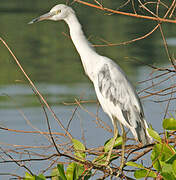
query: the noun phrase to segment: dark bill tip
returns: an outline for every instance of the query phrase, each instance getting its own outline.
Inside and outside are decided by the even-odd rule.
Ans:
[[[39,17],[34,19],[27,24],[31,24],[41,21],[46,20],[53,16],[54,14],[50,12],[48,13],[47,13]]]
[[[34,19],[27,24],[32,24],[38,22],[39,20],[40,19],[36,18]]]

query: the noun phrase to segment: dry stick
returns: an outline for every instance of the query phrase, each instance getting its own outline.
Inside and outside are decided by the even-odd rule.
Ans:
[[[164,76],[170,73],[171,72],[165,72],[163,73],[158,75],[154,77],[141,81],[138,82],[138,84],[140,84],[145,83],[154,79],[161,78],[159,77]]]
[[[174,8],[175,0],[173,0],[172,4],[171,5],[165,15],[164,18],[166,18],[169,13],[170,12],[172,8],[173,6]],[[172,13],[173,12],[171,12],[171,13]],[[170,19],[170,16],[169,17]]]
[[[176,20],[164,19],[165,18],[155,17],[141,15],[130,13],[120,11],[114,10],[107,8],[105,8],[98,6],[97,5],[82,1],[83,0],[73,0],[76,2],[92,7],[105,11],[106,11],[117,14],[129,16],[139,18],[151,20],[156,21],[163,22],[172,23],[176,23]]]
[[[158,100],[153,100],[153,102],[157,103],[161,103],[166,102],[170,100],[171,101],[172,100],[176,100],[176,98],[168,98],[170,99]]]
[[[52,161],[48,166],[49,167],[47,167],[41,171],[41,174],[44,174],[48,171],[55,168],[52,166],[55,166],[56,162],[58,165],[58,159],[60,158],[57,158],[53,160]],[[52,180],[52,178],[50,179]],[[60,164],[60,163],[59,162],[59,164]],[[64,163],[63,162],[63,164],[64,164]],[[53,179],[54,179],[54,178],[53,177]]]
[[[41,98],[37,95],[39,94],[36,94],[35,90],[32,88],[38,99],[44,112],[46,119],[47,124],[50,137],[55,148],[58,154],[61,155],[61,154],[57,146],[52,134],[51,127],[49,121],[48,116],[43,103],[41,100]]]
[[[85,100],[81,101],[80,99],[80,101],[76,100],[80,103],[78,104],[85,104],[92,103],[96,103],[98,101],[94,100]],[[63,104],[68,106],[77,105],[77,103],[75,102],[63,102]]]
[[[101,44],[95,45],[95,44],[91,46],[96,47],[102,47],[111,46],[115,46],[126,45],[137,41],[140,40],[144,39],[151,35],[154,31],[156,31],[159,26],[159,24],[157,24],[153,29],[146,34],[140,37],[138,37],[134,39],[127,41],[119,43],[111,43],[106,41],[102,39],[101,40],[107,44]],[[70,36],[64,33],[63,32],[64,36],[65,36],[70,39]]]
[[[0,176],[13,176],[18,178],[18,180],[20,180],[24,179],[24,178],[18,175],[11,173],[0,173]],[[13,179],[14,179],[14,178],[10,178]],[[16,179],[17,178],[15,178],[15,179]]]
[[[103,8],[103,5],[99,2],[96,0],[94,0],[96,4],[97,4],[101,7]]]
[[[143,3],[139,0],[138,1],[142,8],[149,12],[150,14],[157,18],[160,18],[158,16],[151,11],[143,4],[141,4]]]
[[[61,152],[61,155],[56,154],[52,154],[52,155],[46,158],[40,159],[27,159],[19,160],[15,160],[11,158],[13,160],[9,161],[11,160],[4,161],[0,161],[0,163],[7,163],[14,162],[18,164],[19,166],[19,162],[34,161],[41,161],[49,159],[53,157],[55,157],[62,156],[72,160],[73,161],[80,163],[84,165],[88,165],[86,166],[91,167],[93,168],[104,172],[105,173],[109,173],[110,175],[110,171],[108,169],[107,170],[105,166],[99,166],[87,160],[88,161],[83,161],[78,159],[66,154],[62,154]],[[3,151],[6,155],[7,153]],[[23,165],[20,166],[24,167]],[[2,149],[1,146],[0,149]]]
[[[176,67],[174,62],[170,55],[168,45],[163,32],[161,24],[160,24],[159,28],[161,33],[162,38],[164,43],[164,45],[167,55],[173,66],[176,71]],[[164,19],[167,15],[168,12],[169,14],[170,8],[166,13],[164,17]]]
[[[172,75],[158,82],[153,85],[147,87],[139,91],[138,90],[138,94],[139,94],[145,91],[146,90],[150,89],[157,86],[158,85],[162,84],[162,83],[167,81],[171,78],[175,76],[175,74]],[[154,80],[155,80],[155,79],[154,78]]]
[[[77,104],[75,108],[76,109],[74,109],[70,119],[67,125],[66,131],[67,130],[68,131],[70,125],[72,120],[73,120],[73,118],[79,106]]]
[[[39,129],[32,125],[32,124],[28,118],[26,117],[24,112],[18,107],[17,108],[18,112],[20,113],[28,125],[34,129],[38,131],[39,131],[40,134],[45,135],[45,134],[41,133],[43,132],[39,130]],[[38,97],[34,89],[32,88],[34,87],[31,87],[34,93],[38,98],[41,103],[40,97],[39,99],[39,95]],[[8,95],[5,95],[14,101],[16,104],[16,102],[13,98]],[[45,137],[48,139],[48,138],[46,135]]]
[[[102,128],[108,131],[108,132],[112,132],[110,127],[103,121],[98,118],[95,114],[89,111],[84,107],[83,107],[77,99],[75,99],[75,101],[79,106],[79,107],[89,114],[89,115],[93,117],[97,120],[103,123],[105,125],[103,126],[102,126],[99,124],[101,128]]]
[[[163,33],[161,25],[159,26],[160,30],[163,40],[165,48],[167,55],[175,70],[176,70],[176,66],[173,60],[170,55],[168,45],[166,40],[164,36],[164,33]]]
[[[124,7],[129,3],[131,2],[131,0],[127,0],[124,4],[120,5],[116,10],[118,10]],[[133,8],[133,9],[135,13],[134,5]]]
[[[172,92],[169,99],[167,104],[166,107],[165,113],[163,119],[165,119],[168,111],[169,107],[172,97],[173,93],[174,92]],[[173,91],[173,87],[172,90]]]
[[[22,149],[22,150],[25,149],[30,149],[28,148],[35,149],[42,149],[40,148],[44,149],[48,149],[53,146],[28,146],[26,145],[12,144],[0,142],[0,145],[11,146],[16,148],[17,150]],[[10,151],[15,151],[11,149],[10,149]]]
[[[128,154],[126,158],[126,161],[130,156],[130,155],[137,151],[144,149],[146,149],[150,148],[148,149],[152,148],[154,148],[152,147],[156,144],[154,143],[150,144],[134,149],[130,152]],[[138,160],[138,159],[134,157],[134,160],[132,160],[133,158],[129,161],[134,161]],[[139,152],[141,153],[138,155],[143,154],[144,156],[143,152]]]
[[[95,117],[96,117],[95,120],[96,118],[95,122],[97,125],[99,127],[111,133],[112,133],[112,129],[111,128],[107,123],[100,119],[98,114],[99,112],[98,113],[100,105],[100,104],[101,103],[97,102],[97,109]]]
[[[150,64],[148,64],[144,62],[139,62],[142,63],[144,65],[145,65],[157,71],[163,71],[174,72],[175,74],[176,70],[174,68],[174,70],[167,68],[160,68]],[[140,60],[136,59],[134,60],[138,60],[138,61]],[[158,25],[159,27],[159,24]]]
[[[173,8],[169,17],[170,18],[171,18],[174,12],[176,7],[176,2]]]
[[[135,5],[134,0],[131,0],[132,7],[135,14],[137,14],[135,7]]]
[[[144,35],[140,37],[133,39],[129,41],[127,41],[120,43],[116,44],[118,43],[109,43],[105,45],[93,45],[94,47],[98,47],[113,46],[126,45],[136,41],[144,39],[149,36],[155,31],[158,29],[159,25],[158,23],[151,31]]]
[[[158,4],[158,1],[156,2],[145,2],[144,5],[153,4],[151,5],[155,4]],[[168,7],[165,3],[161,2],[159,2],[159,4],[160,4],[167,9],[168,9]],[[156,14],[158,15],[157,12]],[[161,0],[159,0],[159,1],[160,1]]]
[[[3,127],[0,127],[0,129],[13,132],[22,133],[26,133],[39,134],[40,133],[48,135],[49,133],[49,132],[45,132],[33,131],[29,131],[19,130],[11,129]],[[56,132],[51,132],[54,136],[55,135],[66,136],[62,133]]]
[[[173,88],[171,88],[171,92],[165,93],[160,94],[162,93],[153,93],[148,91],[144,91],[144,92],[152,95],[161,96],[165,96],[170,95],[176,93],[176,90],[173,91]],[[155,84],[154,85],[155,87]],[[171,97],[171,99],[172,99],[172,98]]]
[[[32,158],[26,159],[14,160],[18,163],[26,162],[33,161],[41,161],[50,160],[52,158],[60,156],[57,154],[52,154],[52,155],[45,158]],[[3,160],[5,161],[0,161],[0,163],[10,163],[14,161],[11,160]]]
[[[165,38],[162,28],[161,24],[159,27],[161,34],[164,44],[165,49],[168,57],[175,70],[176,70],[176,66],[171,56],[170,55],[168,45]],[[164,118],[165,118],[169,108],[170,102],[171,100],[169,100],[167,104],[166,109],[164,116]],[[172,93],[170,98],[171,99],[172,97]]]
[[[150,93],[146,91],[143,91],[150,94],[147,95],[142,97],[144,98],[149,97],[154,95],[158,95],[157,94],[171,89],[176,87],[176,85],[174,85],[167,88],[163,89],[162,89],[158,91],[153,93],[151,91]]]
[[[0,41],[2,41],[2,42],[8,50],[14,59],[16,63],[26,78],[29,82],[30,84],[39,96],[46,106],[51,113],[54,118],[58,123],[60,126],[66,133],[70,139],[71,141],[72,137],[71,134],[68,132],[62,124],[61,122],[54,112],[48,104],[44,97],[43,97],[34,84],[26,73],[16,57],[7,44],[0,36]]]
[[[159,16],[159,12],[160,0],[157,1],[156,11],[156,15]]]
[[[44,158],[48,156],[46,155],[37,153],[32,151],[33,150],[29,151],[31,150],[26,150],[28,147],[24,148],[16,148],[16,150],[10,149],[6,149],[6,151],[8,151],[14,154],[14,153],[20,155],[21,158],[23,154],[24,155],[28,155],[30,159],[32,155],[33,156],[37,156],[41,158]],[[42,150],[46,149],[47,148],[42,148]],[[23,152],[21,151],[20,153],[19,150],[23,150]],[[48,147],[47,150],[49,149]]]
[[[21,164],[17,161],[9,154],[0,147],[0,150],[7,156],[12,160],[12,162],[16,163],[19,167],[23,167],[24,168],[33,176],[34,175],[30,169],[23,164]]]
[[[142,152],[138,155],[129,160],[130,161],[135,162],[136,161],[143,156],[149,152],[154,148],[152,147],[150,147],[148,148]]]

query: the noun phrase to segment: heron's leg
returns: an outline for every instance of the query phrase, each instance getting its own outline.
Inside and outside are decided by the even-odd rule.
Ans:
[[[120,125],[122,133],[122,146],[121,159],[121,163],[119,168],[119,172],[118,172],[116,177],[118,177],[120,174],[124,166],[125,162],[125,151],[126,137],[126,133],[123,125],[120,123]]]
[[[115,120],[113,121],[114,127],[114,135],[111,145],[110,150],[109,150],[105,165],[108,165],[110,161],[111,156],[114,145],[117,138],[118,134],[117,121]]]

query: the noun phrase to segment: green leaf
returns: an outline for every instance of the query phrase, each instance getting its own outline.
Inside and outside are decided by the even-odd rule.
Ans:
[[[108,142],[107,140],[104,146],[104,151],[107,152],[109,151],[111,147],[113,142],[112,143],[113,139],[112,137],[110,140],[109,138]],[[117,138],[114,144],[113,148],[114,148],[122,144],[122,137],[121,136]]]
[[[176,120],[174,118],[170,118],[168,119],[164,119],[163,122],[163,128],[167,130],[176,130]]]
[[[35,180],[35,176],[32,175],[27,172],[25,174],[25,179],[23,180]]]
[[[100,165],[104,165],[106,162],[108,153],[101,155],[95,158],[92,162],[94,163],[95,162],[99,164]],[[110,162],[120,157],[118,156],[120,155],[111,154],[110,158]]]
[[[140,170],[136,170],[134,174],[135,178],[138,179],[146,177],[151,177],[156,178],[157,176],[155,172],[144,169],[138,169]]]
[[[46,180],[45,176],[43,174],[37,175],[39,176],[34,175],[34,176],[30,174],[27,172],[26,171],[24,180]]]
[[[175,180],[175,178],[173,174],[172,173],[162,172],[161,175],[163,176],[164,180]]]
[[[153,163],[153,167],[158,171],[160,172],[161,170],[161,165],[159,160],[158,159],[160,158],[161,154],[160,152],[161,148],[161,144],[157,145],[159,144],[156,144],[153,149],[152,153],[151,154],[151,159]]]
[[[64,168],[63,164],[58,164],[57,167],[59,172],[59,176],[64,180],[68,180],[67,179],[65,175]]]
[[[162,172],[170,173],[170,175],[173,171],[172,172],[173,168],[172,170],[172,165],[164,162],[161,162],[162,170]]]
[[[138,164],[134,162],[130,161],[126,163],[127,166],[131,166],[139,168],[143,168],[142,169],[145,167],[141,164]]]
[[[173,171],[173,173],[176,178],[176,161],[175,159],[172,165]]]
[[[59,171],[57,167],[56,167],[52,169],[51,174],[52,178],[51,176],[51,180],[62,180],[62,177],[61,179]]]
[[[151,156],[152,161],[156,161],[154,160],[157,159],[164,162],[165,161],[169,160],[173,155],[174,148],[170,145],[166,144],[156,144],[153,149]]]
[[[92,175],[92,172],[89,170],[88,171],[85,171],[85,169],[84,166],[82,165],[82,169],[83,171],[81,172],[82,177],[84,177],[84,180],[87,180],[90,179],[91,176]],[[80,175],[78,179],[82,179],[80,178],[81,176]],[[85,173],[83,174],[83,172]],[[84,171],[85,171],[85,172]],[[83,179],[83,178],[82,178]]]
[[[148,129],[150,128],[146,129],[148,130],[149,135],[159,142],[161,143],[161,138],[157,132],[152,129]]]
[[[99,164],[105,164],[107,157],[104,153],[103,155],[101,155],[95,158],[92,162],[94,163],[95,162]]]
[[[80,179],[81,175],[83,175],[83,173],[85,169],[83,165],[73,162],[74,163],[69,164],[69,166],[67,168],[66,174],[67,180],[75,180]],[[91,170],[85,177],[84,175],[84,180],[88,180],[89,179],[91,175]]]
[[[171,178],[169,179],[176,179],[175,173],[176,169],[176,165],[174,165],[175,162],[173,160],[173,164],[167,164],[169,163],[162,162],[162,174],[163,172],[164,176],[167,176],[164,178],[169,177]]]
[[[151,159],[153,163],[153,167],[158,171],[161,172],[166,173],[165,176],[168,176],[168,172],[169,173],[173,174],[172,165],[172,164],[176,159],[176,155],[174,154],[175,150],[174,150],[173,146],[166,144],[162,143],[164,144],[157,144],[155,145],[151,154]]]
[[[85,151],[85,146],[79,141],[75,139],[72,139],[72,141],[74,148],[75,152],[75,156],[82,158],[81,159],[81,160],[86,158],[86,155],[84,151]]]
[[[67,180],[72,180],[76,179],[76,163],[73,162],[69,164],[67,168],[66,173]]]
[[[76,167],[76,179],[81,179],[79,177],[83,174],[84,170],[84,166],[80,164],[77,164]]]
[[[172,164],[176,159],[176,154],[175,154],[167,160],[166,163]]]
[[[39,174],[36,179],[37,180],[46,180],[46,178],[43,174]]]
[[[171,136],[168,131],[165,131],[165,135],[168,140],[170,136]]]

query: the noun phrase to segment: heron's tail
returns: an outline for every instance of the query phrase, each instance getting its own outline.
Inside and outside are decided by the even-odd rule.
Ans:
[[[146,145],[152,143],[152,138],[149,134],[147,130],[148,126],[145,120],[146,119],[140,119],[140,121],[136,121],[137,125],[136,123],[137,126],[132,130],[132,132],[139,142],[140,142],[144,145]]]

